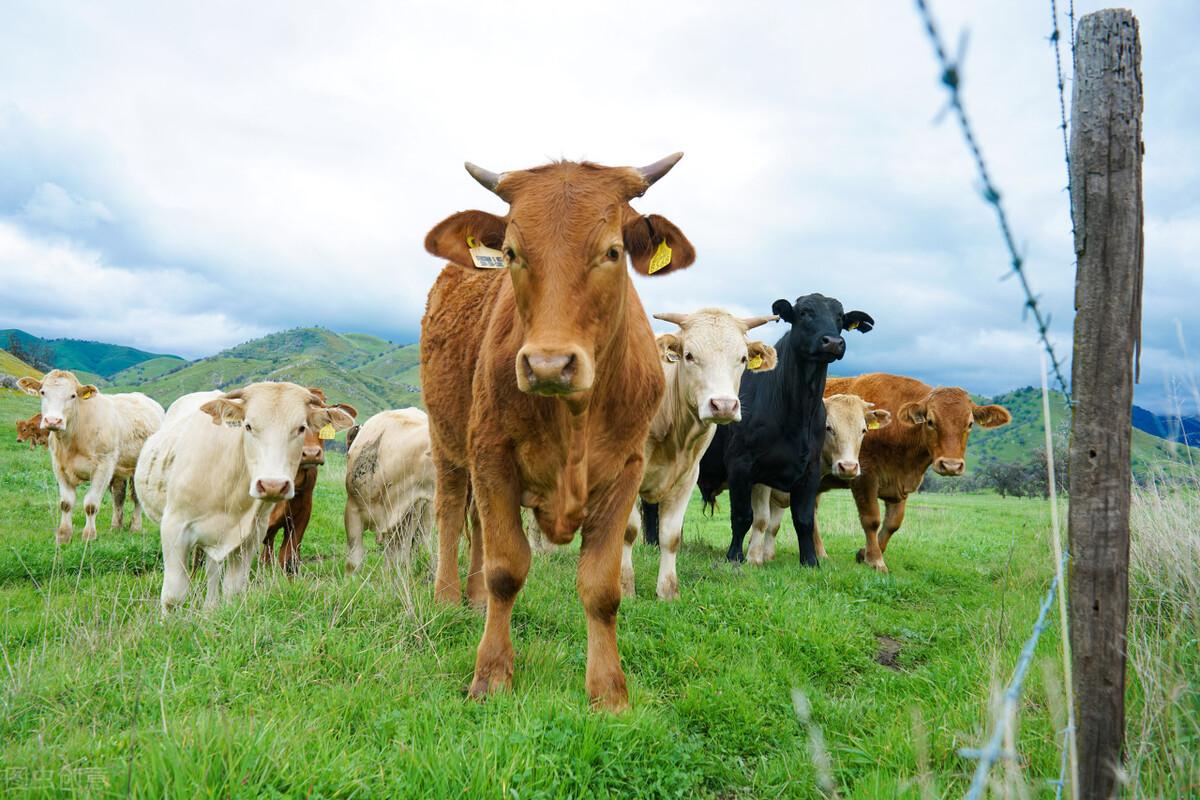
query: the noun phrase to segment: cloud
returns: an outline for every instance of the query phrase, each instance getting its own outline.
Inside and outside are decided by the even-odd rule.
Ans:
[[[500,171],[562,157],[642,164],[681,148],[687,157],[635,207],[668,216],[685,230],[701,254],[695,267],[682,274],[635,281],[648,310],[682,310],[721,303],[741,313],[764,313],[774,299],[820,290],[877,316],[877,331],[852,341],[846,369],[889,369],[989,393],[1039,381],[1036,342],[1015,283],[999,281],[1009,267],[991,209],[981,201],[972,164],[952,119],[933,124],[946,99],[927,40],[911,8],[882,0],[863,6],[714,2],[591,6],[548,3],[470,6],[362,4],[352,13],[316,3],[303,9],[241,4],[26,7],[7,13],[0,51],[0,217],[41,250],[63,248],[80,256],[81,269],[124,274],[160,321],[135,320],[122,297],[86,314],[87,328],[106,326],[116,340],[152,336],[170,351],[210,353],[239,332],[317,323],[412,341],[438,264],[421,246],[427,229],[457,209],[503,209],[461,170],[465,158]],[[1002,2],[939,3],[941,27],[950,41],[965,27],[972,32],[963,70],[965,99],[1058,342],[1070,345],[1073,307],[1073,260],[1048,15]],[[1200,24],[1200,11],[1164,1],[1140,4],[1146,90],[1146,370],[1165,368],[1176,347],[1174,320],[1196,336],[1194,246],[1200,215],[1191,187],[1200,179],[1194,74],[1200,60],[1186,32]],[[75,317],[43,314],[37,334],[67,336]],[[227,320],[207,326],[171,325],[172,316]],[[0,324],[16,324],[9,305],[0,310]],[[1146,387],[1147,403],[1163,399],[1161,388]],[[160,292],[174,281],[194,292]]]

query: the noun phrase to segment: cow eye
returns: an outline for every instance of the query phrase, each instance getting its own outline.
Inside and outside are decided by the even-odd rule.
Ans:
[[[515,262],[517,257],[515,251],[512,247],[506,247],[503,252],[504,256],[510,263]]]
[[[245,423],[244,428],[247,432],[251,432],[252,430],[250,423],[246,422],[248,423]]]
[[[748,363],[748,359],[746,355],[741,356],[741,363],[745,364]]]
[[[77,395],[78,394],[73,393],[71,396],[71,399],[76,399]]]
[[[827,425],[825,429],[828,433],[834,433],[834,429],[829,425]]]
[[[926,421],[926,425],[931,428],[934,427],[934,422],[931,418],[927,418]]]
[[[685,352],[684,357],[686,361],[690,363],[694,363],[695,359],[691,352]]]
[[[621,254],[619,248],[615,246],[609,248],[606,254],[608,260],[614,262],[619,259]]]
[[[868,431],[868,429],[867,428],[863,428],[861,432],[862,434],[866,434]]]
[[[302,434],[305,433],[306,429],[306,425],[301,424],[298,429],[298,433]]]

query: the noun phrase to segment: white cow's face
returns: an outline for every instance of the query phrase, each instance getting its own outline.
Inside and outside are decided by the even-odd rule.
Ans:
[[[53,370],[40,381],[29,377],[21,378],[18,382],[19,387],[28,394],[39,397],[41,402],[41,427],[48,430],[63,433],[67,432],[72,428],[80,402],[86,402],[98,394],[98,389],[92,385],[81,385],[73,373],[60,370]]]
[[[767,317],[741,320],[719,309],[704,309],[689,315],[655,314],[657,318],[672,322],[680,326],[678,333],[662,334],[657,339],[661,356],[667,362],[676,364],[677,377],[681,398],[701,421],[720,424],[741,421],[741,410],[738,396],[742,376],[745,370],[766,371],[774,368],[776,361],[775,349],[759,341],[747,341],[746,332],[749,328],[775,318]]]
[[[883,410],[873,410],[873,404],[865,401],[855,395],[836,394],[824,399],[826,411],[826,431],[822,455],[824,471],[844,480],[850,480],[861,475],[859,455],[863,438],[869,431],[887,426],[892,420],[890,412]]]
[[[200,409],[212,417],[214,424],[222,424],[240,429],[244,456],[249,476],[248,494],[253,498],[269,501],[291,500],[295,493],[294,477],[302,459],[306,436],[312,428],[319,430],[330,424],[334,430],[344,430],[353,424],[354,418],[339,407],[325,407],[322,399],[309,390],[291,383],[258,383],[227,394],[204,405]]]

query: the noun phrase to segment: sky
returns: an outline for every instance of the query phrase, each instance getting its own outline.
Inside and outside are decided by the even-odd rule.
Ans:
[[[428,288],[442,265],[422,249],[425,232],[450,213],[471,207],[502,214],[505,205],[466,175],[464,159],[500,172],[561,158],[641,166],[680,149],[685,159],[634,206],[674,220],[698,249],[697,264],[679,274],[633,279],[648,311],[686,311],[715,304],[746,315],[768,313],[774,299],[819,291],[874,316],[877,328],[863,337],[851,332],[841,375],[882,369],[989,395],[1040,381],[1039,346],[1013,279],[993,211],[980,198],[978,178],[946,101],[929,41],[910,3],[610,2],[602,3],[9,3],[0,30],[0,324],[43,336],[88,338],[196,358],[278,329],[312,324],[415,342]],[[1048,2],[932,0],[931,6],[953,53],[966,31],[962,93],[1036,290],[1051,316],[1055,346],[1070,358],[1074,266]],[[1139,2],[1145,90],[1145,278],[1142,375],[1137,402],[1166,412],[1194,378],[1200,343],[1200,94],[1199,3]],[[784,332],[782,324],[760,330],[770,342]],[[1100,5],[1076,1],[1079,16]]]

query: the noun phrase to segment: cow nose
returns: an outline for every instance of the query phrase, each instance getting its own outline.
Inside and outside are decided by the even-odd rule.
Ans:
[[[956,459],[940,458],[935,463],[935,471],[943,475],[950,476],[957,476],[963,473],[965,466],[965,461],[961,459]]]
[[[324,451],[323,447],[319,445],[313,446],[304,446],[302,452],[302,461],[306,463],[323,463],[324,459]]]
[[[823,336],[821,339],[821,347],[822,351],[840,358],[845,353],[845,340],[840,336]]]
[[[839,477],[848,478],[857,477],[860,471],[859,464],[856,460],[839,460],[836,465],[836,469]]]
[[[715,421],[720,422],[725,422],[736,421],[740,419],[740,402],[738,398],[734,397],[711,397],[708,404],[709,417]]]
[[[60,430],[63,424],[63,419],[56,417],[43,417],[41,424],[43,428],[51,430]]]
[[[279,500],[286,499],[292,495],[292,481],[289,479],[258,479],[255,483],[255,487],[259,498],[269,500]]]
[[[573,351],[524,349],[519,357],[521,371],[530,391],[537,393],[562,393],[572,391],[578,364],[577,354]]]

